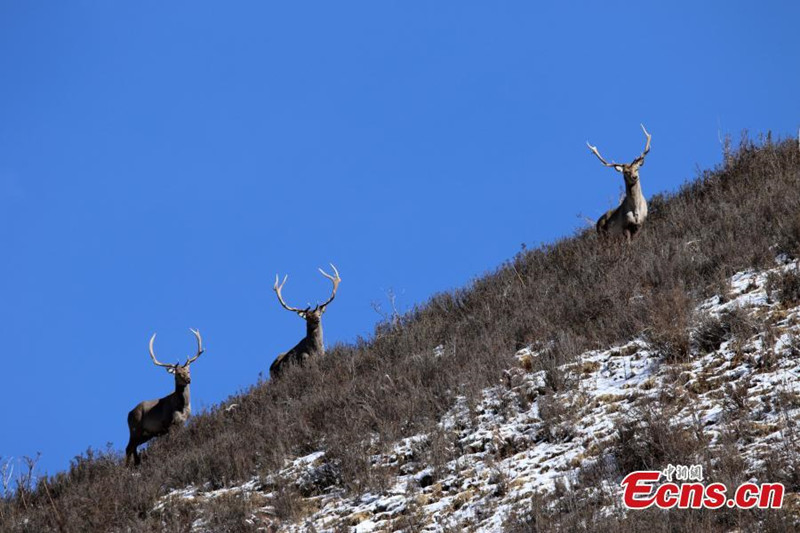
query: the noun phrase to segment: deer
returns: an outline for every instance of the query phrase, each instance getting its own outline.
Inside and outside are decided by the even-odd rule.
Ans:
[[[306,336],[291,349],[285,353],[281,353],[270,366],[270,379],[276,379],[284,368],[290,365],[301,364],[311,357],[319,357],[324,355],[323,333],[321,319],[329,304],[334,300],[341,279],[338,271],[335,266],[331,263],[334,275],[330,275],[319,267],[319,272],[333,283],[333,287],[331,295],[327,301],[312,308],[310,305],[304,309],[297,308],[287,305],[282,296],[281,291],[289,276],[287,274],[281,283],[277,274],[273,288],[276,293],[279,302],[284,309],[296,313],[306,321]]]
[[[651,136],[641,123],[642,129],[646,137],[646,145],[643,152],[629,164],[620,164],[613,162],[608,162],[601,156],[596,147],[587,142],[587,146],[597,157],[604,166],[613,168],[618,172],[622,172],[625,183],[625,195],[618,207],[608,211],[599,218],[596,225],[596,230],[601,237],[612,236],[625,236],[626,242],[630,244],[631,240],[641,228],[648,214],[646,201],[642,191],[639,176],[639,170],[650,150]]]
[[[163,435],[175,427],[181,426],[191,416],[190,393],[189,386],[191,382],[190,371],[190,366],[204,352],[201,335],[198,330],[190,329],[197,342],[197,354],[187,358],[186,363],[167,364],[159,362],[154,353],[155,332],[151,338],[149,344],[149,352],[153,363],[157,366],[166,368],[168,373],[173,374],[175,378],[175,392],[157,400],[147,400],[141,402],[129,412],[127,420],[130,433],[129,443],[126,448],[126,468],[133,457],[135,467],[142,463],[137,448],[154,437]]]

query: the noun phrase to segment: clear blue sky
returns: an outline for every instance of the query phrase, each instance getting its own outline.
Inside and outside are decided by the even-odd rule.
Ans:
[[[157,353],[170,362],[194,350],[188,327],[200,328],[208,351],[193,367],[192,402],[198,411],[255,382],[276,356],[304,336],[303,321],[280,308],[271,289],[275,273],[290,273],[284,296],[297,306],[327,297],[330,285],[315,269],[334,261],[344,279],[324,321],[327,344],[369,334],[378,316],[370,305],[395,290],[401,310],[488,271],[520,249],[569,234],[616,203],[623,183],[618,174],[601,166],[584,145],[589,138],[607,158],[629,161],[643,149],[642,121],[653,135],[652,150],[641,174],[646,195],[673,189],[721,159],[720,134],[771,131],[794,136],[800,123],[800,5],[796,2],[551,2],[458,2],[175,2],[3,1],[0,5],[0,372],[0,457],[42,454],[41,468],[54,474],[88,446],[123,448],[127,440],[126,413],[139,401],[169,394],[174,379],[147,358],[147,340],[157,330]]]

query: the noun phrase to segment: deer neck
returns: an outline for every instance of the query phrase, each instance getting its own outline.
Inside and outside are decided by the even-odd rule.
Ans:
[[[630,201],[637,207],[641,206],[645,201],[641,186],[640,180],[636,180],[636,182],[632,185],[628,185],[626,182],[626,198]]]
[[[188,407],[190,410],[190,388],[189,384],[180,384],[176,382],[175,388],[175,392],[173,393],[174,403],[175,408],[180,411],[186,411]]]
[[[317,322],[307,321],[307,333],[306,337],[312,350],[313,351],[320,354],[324,353],[323,332],[321,322]]]

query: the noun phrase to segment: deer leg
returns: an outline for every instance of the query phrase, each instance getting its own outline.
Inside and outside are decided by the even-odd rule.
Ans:
[[[129,466],[131,457],[133,457],[134,461],[134,466],[138,466],[140,463],[140,458],[137,450],[138,444],[135,440],[131,439],[129,443],[126,448],[126,459],[125,466],[127,467]]]
[[[130,428],[130,436],[128,445],[126,447],[126,467],[128,466],[132,456],[134,460],[134,466],[138,466],[141,462],[140,456],[137,449],[138,447],[149,439],[143,438],[135,428]]]
[[[624,231],[625,241],[626,239],[626,244],[630,245],[632,241],[632,237],[633,233],[630,227],[626,227]]]

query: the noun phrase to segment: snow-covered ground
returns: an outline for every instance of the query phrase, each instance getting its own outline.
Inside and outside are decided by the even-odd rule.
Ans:
[[[687,363],[668,364],[644,339],[634,339],[624,345],[582,353],[576,361],[561,368],[570,385],[564,391],[546,395],[545,371],[527,372],[538,353],[527,349],[517,354],[521,366],[508,370],[496,387],[485,390],[479,404],[471,407],[461,397],[439,423],[442,431],[454,434],[461,455],[437,469],[425,464],[419,451],[430,445],[431,435],[417,435],[396,443],[392,452],[373,456],[373,467],[392,472],[390,488],[379,493],[345,494],[336,487],[335,474],[322,451],[293,460],[280,472],[266,479],[255,478],[242,485],[216,490],[191,487],[165,495],[158,506],[169,505],[172,500],[214,499],[224,494],[241,494],[260,502],[249,521],[265,530],[306,531],[391,531],[404,528],[425,531],[457,530],[500,531],[511,512],[526,512],[535,492],[552,492],[575,483],[579,469],[597,461],[616,436],[619,420],[667,390],[677,395],[685,394],[692,401],[676,402],[673,418],[687,425],[702,424],[712,455],[727,422],[724,411],[731,408],[731,390],[744,391],[743,407],[760,429],[740,450],[753,470],[768,453],[794,436],[784,434],[800,413],[800,403],[786,400],[800,397],[800,307],[788,308],[770,300],[765,288],[769,274],[799,268],[796,263],[784,263],[767,272],[741,272],[731,278],[728,293],[711,298],[697,306],[697,317],[718,317],[737,309],[757,327],[744,338],[730,337],[708,353],[694,353]],[[290,480],[306,494],[307,513],[294,524],[279,523],[272,508],[274,476]],[[624,513],[616,497],[603,512]],[[195,522],[196,531],[205,531],[203,520]],[[615,485],[603,488],[611,494],[620,492]],[[315,484],[322,490],[302,490]]]

